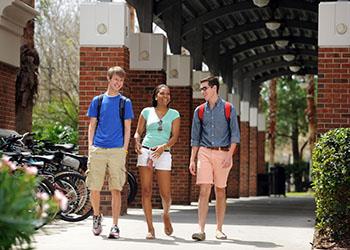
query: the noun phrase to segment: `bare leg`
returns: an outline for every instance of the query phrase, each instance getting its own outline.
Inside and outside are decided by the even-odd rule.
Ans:
[[[217,230],[221,232],[222,232],[222,228],[224,221],[225,212],[226,208],[226,193],[225,188],[221,188],[215,187],[216,199],[216,212]]]
[[[96,216],[100,215],[100,191],[98,190],[99,191],[93,190],[91,190],[90,193],[91,204],[93,208],[93,215]]]
[[[162,170],[158,170],[156,171],[157,175],[157,179],[161,198],[162,198],[163,213],[162,217],[163,217],[164,226],[164,230],[166,235],[171,235],[173,231],[173,230],[169,213],[171,204],[171,171]]]
[[[211,193],[211,184],[201,184],[200,187],[200,191],[198,205],[198,220],[200,232],[204,232],[205,228],[205,226],[208,210],[209,205],[208,205],[210,193]]]
[[[112,211],[113,223],[114,225],[118,225],[118,220],[120,215],[121,205],[121,192],[118,190],[111,190],[112,198]]]
[[[150,168],[141,166],[140,168],[139,166],[139,171],[141,179],[141,183],[142,201],[142,205],[144,212],[148,229],[148,232],[152,234],[154,237],[154,231],[152,213],[152,200],[151,202],[152,194],[152,190],[153,172],[153,168]]]

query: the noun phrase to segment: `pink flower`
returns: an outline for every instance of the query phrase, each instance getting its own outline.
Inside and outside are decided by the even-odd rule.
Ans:
[[[63,210],[63,211],[67,209],[68,204],[68,200],[66,196],[61,192],[59,190],[55,190],[54,195],[55,199],[58,201],[59,201],[59,205],[61,210]]]
[[[24,168],[26,173],[32,175],[37,175],[38,171],[39,170],[35,167],[33,167],[25,166]]]
[[[10,157],[9,157],[5,155],[2,157],[2,160],[6,166],[7,165],[12,171],[15,171],[17,169],[17,165],[11,161],[10,162]]]
[[[43,192],[38,192],[36,196],[38,197],[36,198],[42,199],[40,200],[47,201],[49,199],[49,195],[47,193]]]

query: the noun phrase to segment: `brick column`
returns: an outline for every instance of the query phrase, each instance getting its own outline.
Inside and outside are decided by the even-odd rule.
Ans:
[[[257,125],[257,108],[250,108],[250,112],[249,131],[249,196],[256,196],[257,194],[257,170],[258,166],[257,147],[258,132]]]
[[[318,32],[319,36],[318,43],[319,47],[318,54],[318,85],[317,106],[316,110],[317,114],[317,129],[318,134],[323,133],[331,129],[341,127],[350,127],[350,29],[349,31],[350,23],[348,14],[350,10],[350,2],[346,1],[336,1],[338,2],[320,3],[319,8],[319,27],[321,27]]]
[[[240,171],[239,196],[241,197],[245,197],[249,196],[249,134],[249,102],[246,102],[242,101],[241,104],[240,128],[241,143],[240,144]]]
[[[264,174],[266,173],[265,164],[265,145],[266,131],[265,133],[266,127],[265,117],[264,113],[259,113],[258,116],[258,144],[257,148],[258,168],[258,174]]]
[[[123,67],[127,72],[129,68],[129,50],[125,47],[115,48],[117,47],[80,47],[80,64],[79,105],[80,109],[79,114],[79,146],[81,154],[87,154],[88,142],[88,128],[89,120],[86,114],[90,103],[94,96],[104,93],[107,89],[108,84],[107,79],[107,69],[117,65]],[[106,181],[105,182],[103,189],[101,193],[101,212],[106,215],[111,215],[111,197]],[[123,189],[122,196],[122,209],[121,214],[126,213],[127,203],[126,201],[127,197],[127,192]],[[128,87],[128,77],[124,87],[127,93]]]
[[[0,128],[15,130],[15,120],[16,116],[15,112],[16,88],[16,75],[18,68],[4,63],[0,62],[0,105],[1,106],[0,113]]]

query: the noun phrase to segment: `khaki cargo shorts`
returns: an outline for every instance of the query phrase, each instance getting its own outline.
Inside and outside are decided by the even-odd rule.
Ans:
[[[102,189],[106,172],[108,169],[109,177],[108,182],[109,186],[109,190],[117,190],[121,191],[125,183],[126,179],[126,169],[125,165],[126,153],[123,148],[101,148],[94,146],[90,146],[89,150],[89,154],[87,176],[86,182],[88,187],[90,190],[99,191]]]

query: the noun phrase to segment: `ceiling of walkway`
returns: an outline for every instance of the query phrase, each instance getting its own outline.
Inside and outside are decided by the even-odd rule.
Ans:
[[[320,1],[312,0],[184,0],[145,0],[141,1],[129,0],[128,2],[136,8],[141,29],[144,32],[152,32],[151,20],[164,29],[167,33],[171,50],[175,54],[181,54],[181,45],[189,50],[194,60],[194,69],[201,70],[203,61],[207,64],[212,72],[225,76],[237,74],[243,79],[248,78],[257,84],[269,79],[283,75],[293,75],[295,70],[299,74],[317,74],[317,43],[318,21],[318,6]],[[259,8],[258,4],[265,5]]]

